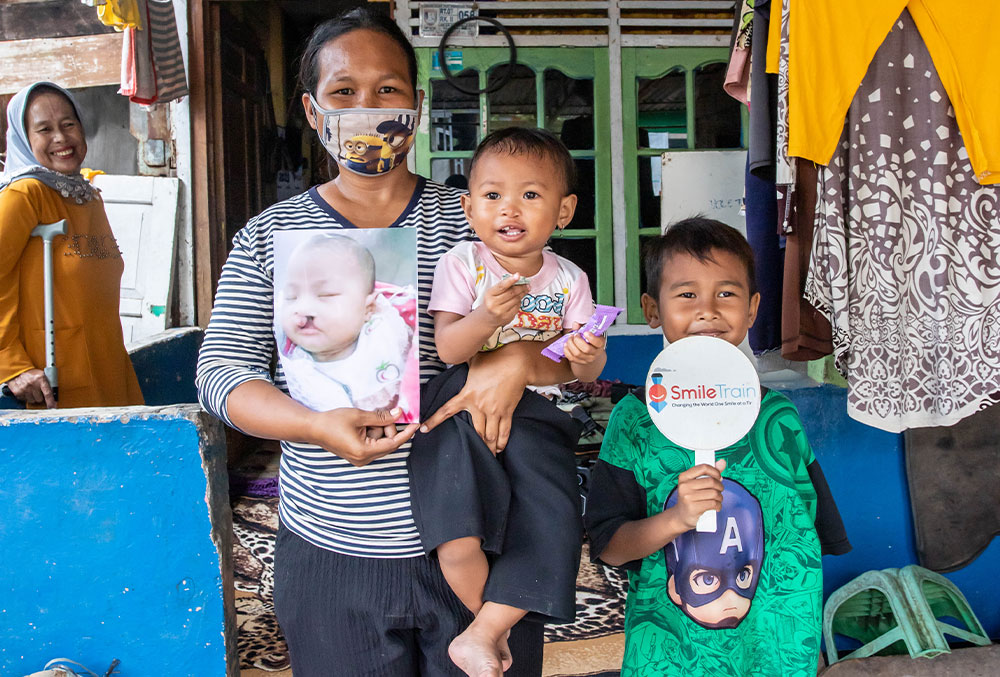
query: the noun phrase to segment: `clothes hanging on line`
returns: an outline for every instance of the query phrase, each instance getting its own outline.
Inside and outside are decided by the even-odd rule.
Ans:
[[[877,49],[904,8],[908,9],[953,106],[972,165],[975,179],[983,184],[1000,183],[1000,88],[995,87],[993,68],[1000,60],[1000,44],[995,35],[1000,22],[1000,3],[995,0],[950,0],[941,3],[928,0],[840,0],[836,3],[807,0],[785,0],[791,4],[790,87],[789,154],[827,165],[835,150],[846,113]]]
[[[146,20],[147,30],[126,29],[123,43],[121,88],[118,92],[129,97],[132,102],[141,104],[164,103],[186,96],[188,92],[181,49],[172,0],[137,0],[142,14]]]
[[[753,18],[753,0],[742,0],[740,8],[735,14],[730,46],[730,58],[723,87],[728,94],[745,105],[749,103],[750,51],[752,42]]]
[[[912,430],[905,432],[905,457],[908,491],[912,510],[917,554],[920,565],[938,572],[952,571],[970,564],[1000,533],[1000,484],[996,480],[995,470],[1000,462],[1000,444],[996,432],[1000,426],[1000,407],[992,406],[952,426]]]
[[[920,32],[905,10],[875,55],[847,113],[847,123],[829,166],[819,170],[816,232],[804,295],[831,320],[837,367],[848,381],[848,414],[857,421],[891,432],[917,427],[951,425],[992,404],[1000,388],[1000,263],[995,254],[1000,247],[1000,187],[977,184],[958,120]]]
[[[135,28],[142,29],[144,24],[138,0],[104,0],[95,5],[97,10],[97,16],[104,25],[110,26],[119,31],[123,31],[128,28]]]
[[[785,240],[783,282],[781,312],[781,356],[787,360],[804,361],[819,359],[833,352],[830,322],[802,296],[808,271],[813,239],[815,209],[817,194],[817,168],[812,162],[796,159],[796,183],[790,200],[778,200],[778,221],[785,224],[784,236]]]

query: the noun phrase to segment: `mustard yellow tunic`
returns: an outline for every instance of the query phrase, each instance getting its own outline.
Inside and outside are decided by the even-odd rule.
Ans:
[[[59,407],[141,405],[144,399],[124,344],[119,314],[119,287],[124,264],[100,198],[79,205],[34,178],[18,180],[0,192],[0,382],[5,382],[30,369],[45,367],[43,248],[41,238],[29,236],[35,226],[67,219],[67,234],[53,239],[53,286],[55,337],[55,363],[58,369]]]
[[[846,113],[875,53],[904,9],[909,11],[927,47],[954,110],[977,182],[983,185],[1000,183],[1000,88],[996,84],[996,66],[1000,61],[1000,0],[782,0],[791,3],[789,18],[789,154],[827,165],[842,134]],[[769,42],[768,66],[773,66],[776,43]],[[771,12],[772,22],[780,19],[780,3]],[[906,68],[906,62],[893,67]]]

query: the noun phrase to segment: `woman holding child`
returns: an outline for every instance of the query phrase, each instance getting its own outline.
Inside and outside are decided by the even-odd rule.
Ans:
[[[336,674],[409,675],[499,675],[514,659],[511,674],[538,675],[541,669],[541,624],[520,622],[507,639],[507,630],[530,611],[544,616],[552,602],[518,594],[519,580],[491,583],[485,593],[456,596],[435,558],[428,557],[414,521],[407,470],[409,443],[419,424],[396,428],[399,410],[370,412],[350,407],[315,412],[291,398],[280,365],[272,381],[269,371],[274,348],[274,237],[278,232],[303,229],[332,232],[348,228],[416,228],[421,372],[424,379],[444,369],[434,345],[434,321],[427,313],[432,277],[441,254],[472,238],[458,191],[410,173],[405,163],[424,95],[416,90],[416,59],[412,48],[392,20],[363,7],[317,27],[304,51],[300,73],[306,117],[342,170],[334,180],[268,208],[239,232],[219,283],[215,308],[199,358],[198,383],[201,404],[229,424],[257,437],[281,440],[279,527],[276,547],[275,604],[296,677]],[[576,430],[546,413],[535,415],[530,426],[511,424],[524,409],[525,387],[557,384],[598,371],[603,363],[603,342],[573,339],[566,351],[574,366],[540,356],[545,341],[517,341],[491,352],[466,351],[453,362],[469,361],[431,394],[422,394],[424,422],[417,439],[471,442],[454,428],[459,420],[482,439],[474,444],[494,454],[515,447],[567,449]],[[570,571],[570,608],[580,528],[571,454],[556,461],[557,498],[543,505],[558,529],[563,522],[570,551],[559,556]],[[493,330],[515,313],[528,289],[515,283],[542,270],[541,247],[532,242],[530,262],[490,288],[487,311],[467,310],[473,324],[488,314]],[[375,162],[343,152],[353,131],[372,126],[388,130],[384,150]],[[573,212],[562,208],[570,177],[557,175],[552,196],[540,201],[549,230],[567,223]],[[498,238],[515,243],[534,226],[508,212]],[[517,189],[522,211],[548,188]],[[486,187],[482,200],[503,201],[498,189]],[[442,401],[436,411],[426,405]],[[481,342],[473,328],[473,343]]]

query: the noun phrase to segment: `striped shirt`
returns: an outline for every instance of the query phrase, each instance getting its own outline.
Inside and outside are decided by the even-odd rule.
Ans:
[[[287,528],[316,546],[353,556],[388,558],[413,557],[423,553],[411,513],[407,469],[408,445],[361,468],[319,447],[281,441],[279,516]],[[280,365],[271,379],[270,366],[275,347],[273,328],[273,232],[305,229],[317,231],[355,227],[320,197],[315,188],[272,206],[253,219],[235,236],[233,249],[223,269],[210,322],[199,356],[197,382],[201,405],[232,427],[225,404],[231,390],[253,379],[270,380],[287,395],[288,390]],[[433,321],[427,313],[435,265],[440,256],[460,242],[473,238],[459,203],[460,191],[419,177],[412,200],[391,227],[417,227],[420,378],[425,381],[444,369],[434,347]]]

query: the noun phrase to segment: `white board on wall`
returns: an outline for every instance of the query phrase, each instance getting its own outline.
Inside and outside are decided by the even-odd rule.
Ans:
[[[746,150],[710,150],[706,151],[668,151],[662,155],[661,190],[661,216],[664,229],[671,223],[700,214],[730,225],[746,235],[745,219],[740,210],[744,193],[746,161]]]
[[[742,202],[745,192],[746,150],[711,151],[668,151],[662,155],[661,192],[661,217],[664,231],[674,222],[697,215],[718,220],[737,229],[746,237],[745,217],[741,213]],[[756,367],[757,363],[746,337],[739,347]],[[664,339],[665,347],[669,343]]]

